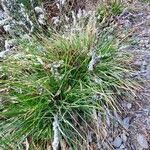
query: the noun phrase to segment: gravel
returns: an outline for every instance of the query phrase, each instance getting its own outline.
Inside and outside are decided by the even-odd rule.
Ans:
[[[131,21],[129,20],[131,19],[132,24],[130,27],[125,25],[127,24],[122,25],[122,30],[124,34],[125,30],[132,31],[136,28],[136,31],[131,34],[133,35],[129,37],[130,42],[131,41],[136,41],[136,43],[134,43],[126,42],[122,44],[120,50],[124,52],[128,52],[134,55],[134,60],[133,65],[135,65],[137,69],[134,78],[139,79],[147,82],[144,82],[143,87],[137,94],[136,100],[131,103],[126,103],[122,105],[125,110],[126,110],[126,114],[124,115],[127,117],[123,119],[123,125],[127,130],[129,134],[130,135],[126,135],[126,133],[121,133],[121,139],[122,137],[124,143],[126,143],[125,147],[129,150],[137,150],[150,149],[150,144],[149,146],[150,138],[150,113],[146,113],[150,111],[150,84],[146,84],[150,81],[150,26],[150,4],[149,7],[146,3],[138,2],[140,1],[135,1],[134,3],[129,6],[133,9],[132,13],[133,15],[132,16],[129,12],[130,19],[127,17],[123,18],[124,17],[120,18],[124,21],[125,20],[123,19]]]
[[[133,74],[133,78],[139,79],[146,82],[142,83],[143,88],[138,91],[137,96],[134,101],[131,102],[131,98],[127,99],[123,99],[121,103],[120,103],[124,111],[122,111],[123,113],[121,114],[117,112],[114,113],[114,120],[119,124],[114,124],[111,132],[112,132],[109,136],[114,138],[112,144],[116,150],[150,150],[150,84],[146,84],[150,82],[150,23],[150,4],[149,6],[145,3],[135,0],[130,6],[130,10],[125,10],[119,18],[118,27],[118,34],[121,39],[127,35],[134,30],[130,37],[121,44],[119,50],[122,52],[128,53],[128,52],[132,54],[134,58],[133,64],[137,70]]]

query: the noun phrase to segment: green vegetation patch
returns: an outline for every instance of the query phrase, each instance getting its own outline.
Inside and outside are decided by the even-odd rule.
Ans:
[[[52,34],[52,36],[48,38],[39,35],[37,38],[18,40],[18,50],[3,60],[0,67],[0,92],[2,99],[1,103],[0,122],[0,139],[2,147],[8,147],[8,149],[17,149],[23,143],[28,140],[31,149],[38,149],[39,145],[41,149],[45,149],[49,143],[53,143],[52,146],[54,146],[53,140],[64,141],[73,149],[82,149],[83,143],[86,143],[87,136],[87,130],[91,130],[98,134],[95,130],[95,121],[93,115],[93,111],[100,112],[104,120],[105,116],[105,107],[115,110],[118,109],[117,102],[121,96],[130,95],[134,93],[134,84],[129,79],[125,78],[125,75],[131,73],[128,63],[127,58],[123,58],[119,53],[113,41],[108,40],[107,37],[97,38],[95,25],[93,23],[89,23],[78,32],[70,32],[67,34],[61,35],[57,33]]]

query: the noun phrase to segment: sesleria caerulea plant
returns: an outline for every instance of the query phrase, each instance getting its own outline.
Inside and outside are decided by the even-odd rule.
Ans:
[[[18,47],[15,52],[2,60],[0,68],[0,93],[1,97],[0,128],[0,143],[2,148],[11,149],[17,149],[26,146],[30,147],[30,149],[47,149],[51,147],[55,150],[62,146],[64,140],[71,149],[84,149],[83,147],[87,141],[87,130],[91,130],[95,132],[93,122],[93,112],[100,112],[105,119],[105,108],[108,107],[114,110],[118,110],[117,102],[120,96],[122,96],[134,94],[134,84],[129,79],[125,78],[125,75],[130,73],[129,66],[124,58],[120,57],[119,53],[112,40],[111,41],[106,38],[98,38],[97,33],[95,19],[89,21],[86,25],[79,30],[71,30],[64,34],[52,33],[49,38],[38,35],[29,39],[18,39]],[[88,143],[86,147],[90,147]]]

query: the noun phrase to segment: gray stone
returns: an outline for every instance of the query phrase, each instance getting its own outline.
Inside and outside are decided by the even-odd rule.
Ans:
[[[115,148],[119,148],[121,145],[123,141],[122,140],[118,135],[113,142],[113,144]]]
[[[117,128],[119,127],[119,123],[117,122],[115,122],[114,127]]]
[[[3,58],[4,57],[6,52],[5,51],[1,51],[0,54],[0,58]]]
[[[118,123],[119,122],[121,124],[122,124],[122,120],[119,114],[115,111],[114,113],[114,117]]]
[[[109,115],[106,113],[106,123],[109,128],[111,124]]]
[[[137,140],[141,147],[145,148],[145,149],[149,148],[148,143],[144,135],[142,134],[138,134],[137,136]]]
[[[147,20],[150,20],[150,15],[148,15],[147,18]]]
[[[1,9],[0,12],[0,20],[4,19],[4,13]]]
[[[103,142],[102,145],[102,146],[104,150],[107,149],[108,149],[108,147],[107,143]]]
[[[111,138],[110,136],[108,139],[109,142],[112,142],[113,140],[112,136]]]
[[[124,143],[127,141],[127,137],[125,133],[123,133],[122,132],[121,137]]]
[[[129,127],[130,119],[131,118],[127,117],[123,119],[123,127],[126,129],[130,128]]]
[[[131,109],[132,108],[132,104],[131,103],[127,103],[127,109]]]
[[[124,149],[126,147],[122,144],[120,147],[120,149]]]

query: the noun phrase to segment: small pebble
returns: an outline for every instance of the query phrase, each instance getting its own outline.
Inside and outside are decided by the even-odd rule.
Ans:
[[[116,121],[114,127],[117,128],[119,127],[119,123],[117,122]]]
[[[110,142],[114,141],[113,140],[113,138],[109,137],[108,140]]]
[[[127,117],[123,119],[123,127],[126,129],[130,128],[129,127],[130,118],[128,117]]]
[[[108,149],[108,145],[104,142],[102,144],[103,149]]]
[[[122,140],[118,135],[113,142],[113,144],[115,148],[119,148],[121,145],[123,141]]]
[[[126,147],[122,144],[120,147],[120,149],[124,149]]]
[[[127,137],[124,132],[122,135],[121,133],[121,137],[124,143],[127,141]]]
[[[131,103],[127,103],[127,109],[131,109],[132,108],[132,104]]]
[[[148,15],[147,18],[147,20],[150,20],[150,15]]]

